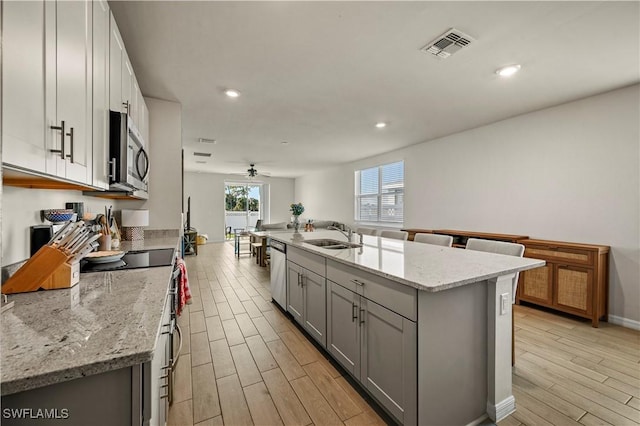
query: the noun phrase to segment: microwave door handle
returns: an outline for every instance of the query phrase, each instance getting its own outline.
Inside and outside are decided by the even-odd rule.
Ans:
[[[141,152],[145,159],[145,167],[144,172],[141,176],[141,180],[145,181],[144,180],[147,176],[149,169],[149,159],[148,155],[144,149],[144,148],[141,147],[140,150],[140,154]]]
[[[146,153],[143,148],[139,148],[141,149],[136,153],[135,164],[136,171],[141,181],[144,181],[148,171],[148,158]],[[140,155],[144,155],[145,161],[145,168],[144,173],[141,172],[139,167],[140,163]]]

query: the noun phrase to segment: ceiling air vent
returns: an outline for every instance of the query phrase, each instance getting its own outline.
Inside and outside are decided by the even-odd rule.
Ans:
[[[200,164],[205,164],[208,162],[204,161],[195,161],[195,163]]]
[[[469,45],[474,39],[468,35],[456,29],[452,28],[438,37],[433,41],[422,48],[421,50],[443,59],[447,58],[459,50]]]
[[[200,143],[212,144],[216,144],[218,142],[214,139],[199,138],[198,141]]]
[[[203,157],[211,157],[212,155],[211,153],[199,152],[194,152],[193,154],[194,156]]]

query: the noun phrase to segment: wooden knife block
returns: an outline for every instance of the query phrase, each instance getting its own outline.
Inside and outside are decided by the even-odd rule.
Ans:
[[[80,273],[80,262],[76,262],[72,264],[64,263],[59,266],[41,286],[41,288],[46,290],[66,288],[70,288],[79,283]]]
[[[68,255],[59,249],[46,245],[38,250],[24,265],[3,284],[1,290],[2,294],[9,294],[35,291],[41,288],[45,289],[66,288],[70,287],[74,285],[74,280],[79,280],[79,269],[77,269],[77,273],[74,277],[74,266],[67,264]]]

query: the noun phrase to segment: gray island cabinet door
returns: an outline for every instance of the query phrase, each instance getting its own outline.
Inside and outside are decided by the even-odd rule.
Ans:
[[[417,328],[415,323],[369,300],[362,298],[359,316],[361,324],[361,381],[370,393],[395,417],[404,425],[417,424]]]
[[[318,341],[326,349],[326,278],[303,268],[301,282],[303,287],[304,297],[303,301],[304,305],[304,327],[310,335]]]
[[[356,378],[360,380],[360,329],[358,317],[359,301],[360,297],[353,292],[331,281],[327,280],[327,349],[334,358],[351,374]]]
[[[294,318],[298,323],[304,326],[304,305],[303,288],[301,284],[301,274],[302,268],[291,261],[287,261],[287,276],[288,282],[287,289],[288,295],[287,310]]]

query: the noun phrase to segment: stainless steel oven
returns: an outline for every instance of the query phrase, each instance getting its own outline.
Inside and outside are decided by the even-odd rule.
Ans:
[[[109,162],[110,170],[109,177],[110,189],[127,191],[136,190],[148,191],[149,156],[145,149],[145,141],[128,114],[114,111],[110,111],[110,127]]]

